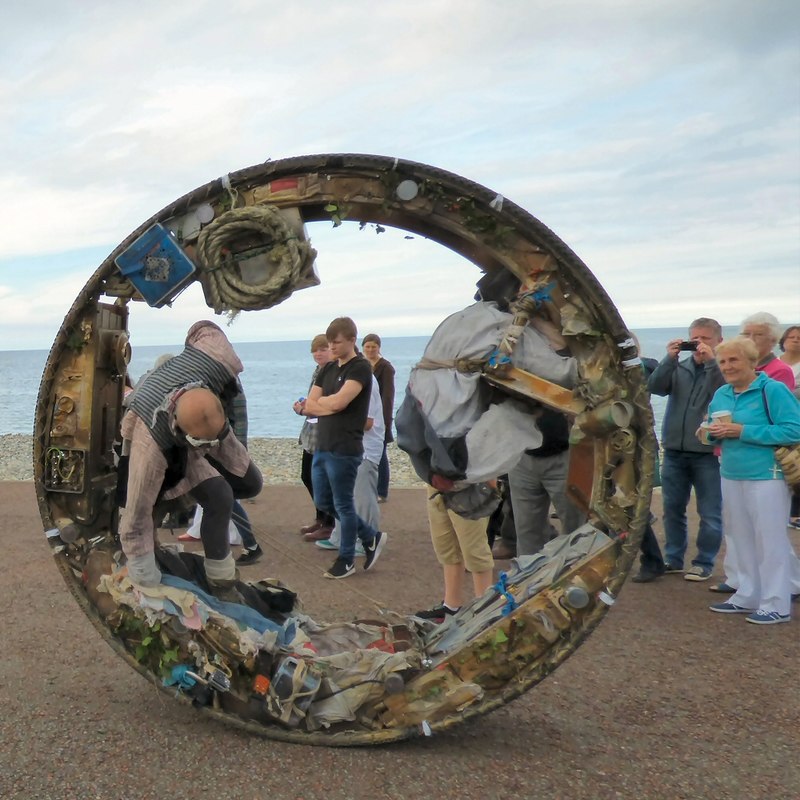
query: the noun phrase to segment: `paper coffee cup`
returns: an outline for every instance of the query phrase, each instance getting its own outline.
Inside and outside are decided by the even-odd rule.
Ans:
[[[717,411],[711,413],[711,419],[712,423],[715,422],[724,423],[728,423],[732,421],[732,415],[730,411]]]

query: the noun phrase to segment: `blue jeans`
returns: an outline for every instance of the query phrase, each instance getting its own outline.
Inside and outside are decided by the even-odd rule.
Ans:
[[[349,563],[353,563],[355,556],[355,543],[358,538],[366,545],[372,542],[377,532],[356,514],[354,502],[354,488],[358,469],[362,461],[362,456],[350,456],[329,452],[315,451],[312,464],[312,481],[314,492],[314,502],[316,507],[333,515],[340,522],[341,532],[339,555]]]
[[[378,473],[377,496],[383,498],[388,498],[390,475],[390,469],[387,451],[387,444],[384,443],[381,459],[378,465]]]
[[[712,570],[722,539],[722,507],[721,484],[718,458],[714,454],[696,453],[683,451],[665,450],[662,467],[663,517],[666,541],[664,559],[668,565],[682,567],[687,547],[688,535],[686,509],[694,486],[697,509],[700,519],[696,543],[697,555],[691,564]]]

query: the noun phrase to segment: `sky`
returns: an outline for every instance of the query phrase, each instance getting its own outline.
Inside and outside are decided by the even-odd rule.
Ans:
[[[229,0],[160,1],[29,0],[3,6],[0,64],[0,350],[49,348],[73,300],[100,263],[127,235],[171,201],[219,176],[263,161],[316,153],[367,153],[403,158],[449,170],[502,194],[537,217],[573,249],[596,275],[631,328],[684,325],[700,315],[735,325],[752,312],[768,310],[785,323],[800,321],[800,5],[793,0],[557,0],[408,0],[404,2]],[[334,230],[328,222],[308,225],[322,285],[298,292],[276,309],[241,314],[226,330],[233,341],[309,340],[335,316],[350,315],[360,328],[390,336],[430,334],[441,319],[471,302],[479,269],[437,244],[390,229],[381,235],[346,224]],[[130,326],[133,344],[178,343],[194,319],[215,318],[195,284],[165,310],[132,303]]]

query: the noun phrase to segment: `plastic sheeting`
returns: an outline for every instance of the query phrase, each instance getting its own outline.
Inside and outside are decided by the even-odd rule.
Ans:
[[[423,480],[429,481],[431,472],[469,484],[497,478],[515,465],[525,450],[539,447],[542,441],[529,404],[509,397],[499,399],[482,381],[480,371],[460,371],[457,366],[485,363],[495,351],[513,320],[513,315],[499,310],[495,303],[480,301],[450,316],[439,325],[425,349],[422,361],[411,371],[405,399],[397,416],[398,445],[410,455],[416,471]],[[527,326],[522,331],[511,358],[512,365],[568,388],[574,385],[577,373],[575,359],[562,357],[555,353],[547,339],[534,328]]]

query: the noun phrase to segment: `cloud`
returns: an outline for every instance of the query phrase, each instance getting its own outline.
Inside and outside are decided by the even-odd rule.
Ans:
[[[14,325],[0,317],[0,337],[17,344],[19,331],[39,342],[49,328],[57,329],[72,287],[82,285],[103,257],[135,228],[175,198],[227,172],[275,158],[318,152],[369,152],[422,161],[460,174],[501,193],[539,218],[585,259],[628,318],[681,323],[689,303],[711,301],[719,316],[736,322],[747,299],[789,316],[791,291],[800,292],[793,270],[800,260],[800,117],[796,83],[800,67],[800,6],[787,0],[648,3],[620,0],[598,3],[557,0],[433,0],[381,4],[350,0],[277,4],[246,0],[166,5],[149,0],[72,4],[35,0],[4,9],[4,47],[0,53],[0,192],[6,200],[0,218],[0,309]],[[361,319],[389,322],[398,331],[427,332],[435,323],[436,308],[470,301],[475,269],[449,263],[443,247],[424,251],[406,240],[380,237],[367,250],[348,235],[335,240],[316,233],[326,285],[293,298],[282,308],[236,322],[232,329],[257,339],[278,334],[349,302]],[[187,292],[173,310],[134,310],[150,337],[181,328],[193,314],[208,313],[198,293]],[[372,286],[371,292],[354,297],[352,284]],[[31,326],[21,318],[22,308],[41,322]],[[50,293],[54,275],[65,297]]]

